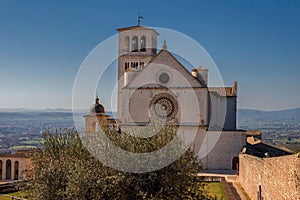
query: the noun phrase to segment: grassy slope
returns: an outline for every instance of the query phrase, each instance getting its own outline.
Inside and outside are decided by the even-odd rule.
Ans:
[[[212,196],[213,197],[217,197],[218,200],[226,200],[225,192],[222,186],[221,182],[211,182],[207,183],[207,184],[205,188],[208,193],[208,195]]]
[[[4,196],[0,195],[0,200],[11,200],[13,195],[13,197],[18,197],[22,198],[24,196],[23,192],[15,192],[13,193],[8,193],[4,195],[8,195],[6,196]],[[9,196],[11,197],[8,197]]]

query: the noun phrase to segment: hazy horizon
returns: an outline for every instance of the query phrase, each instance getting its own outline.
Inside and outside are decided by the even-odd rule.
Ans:
[[[46,108],[36,108],[20,107],[11,108],[7,107],[0,107],[0,113],[2,109],[3,110],[31,110],[36,111],[53,110],[72,110],[72,108],[60,108],[59,107],[53,108],[50,107]],[[277,110],[265,110],[253,108],[239,108],[239,107],[236,109],[249,110],[255,110],[268,112],[279,111],[291,110],[300,109],[300,107],[290,108],[283,109]],[[83,110],[89,111],[89,110],[88,106],[87,108],[78,109],[74,109],[74,110],[85,111]],[[118,112],[115,110],[106,110],[106,112]]]

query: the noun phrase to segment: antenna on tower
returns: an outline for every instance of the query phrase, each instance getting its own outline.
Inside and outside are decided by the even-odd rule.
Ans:
[[[138,13],[138,25],[139,27],[141,23],[141,19],[143,19],[143,16],[140,15],[140,13]]]

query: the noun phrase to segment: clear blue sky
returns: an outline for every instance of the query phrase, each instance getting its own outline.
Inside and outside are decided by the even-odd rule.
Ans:
[[[232,85],[234,80],[239,81],[239,107],[268,110],[275,110],[300,107],[300,1],[237,1],[140,1],[37,1],[26,1],[0,0],[0,108],[72,108],[72,89],[76,74],[83,60],[94,47],[105,39],[115,34],[117,28],[135,25],[138,12],[145,16],[142,25],[169,28],[182,32],[199,42],[208,52],[215,61],[221,72],[226,85]]]

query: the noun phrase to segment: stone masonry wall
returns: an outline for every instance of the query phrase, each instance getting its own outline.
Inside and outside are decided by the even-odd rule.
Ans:
[[[259,185],[261,185],[262,191],[262,196],[264,200],[296,200],[300,199],[300,153],[291,155],[269,158],[260,158],[245,154],[240,154],[240,171],[239,180],[241,184],[245,190],[252,199],[257,199],[259,190]]]

